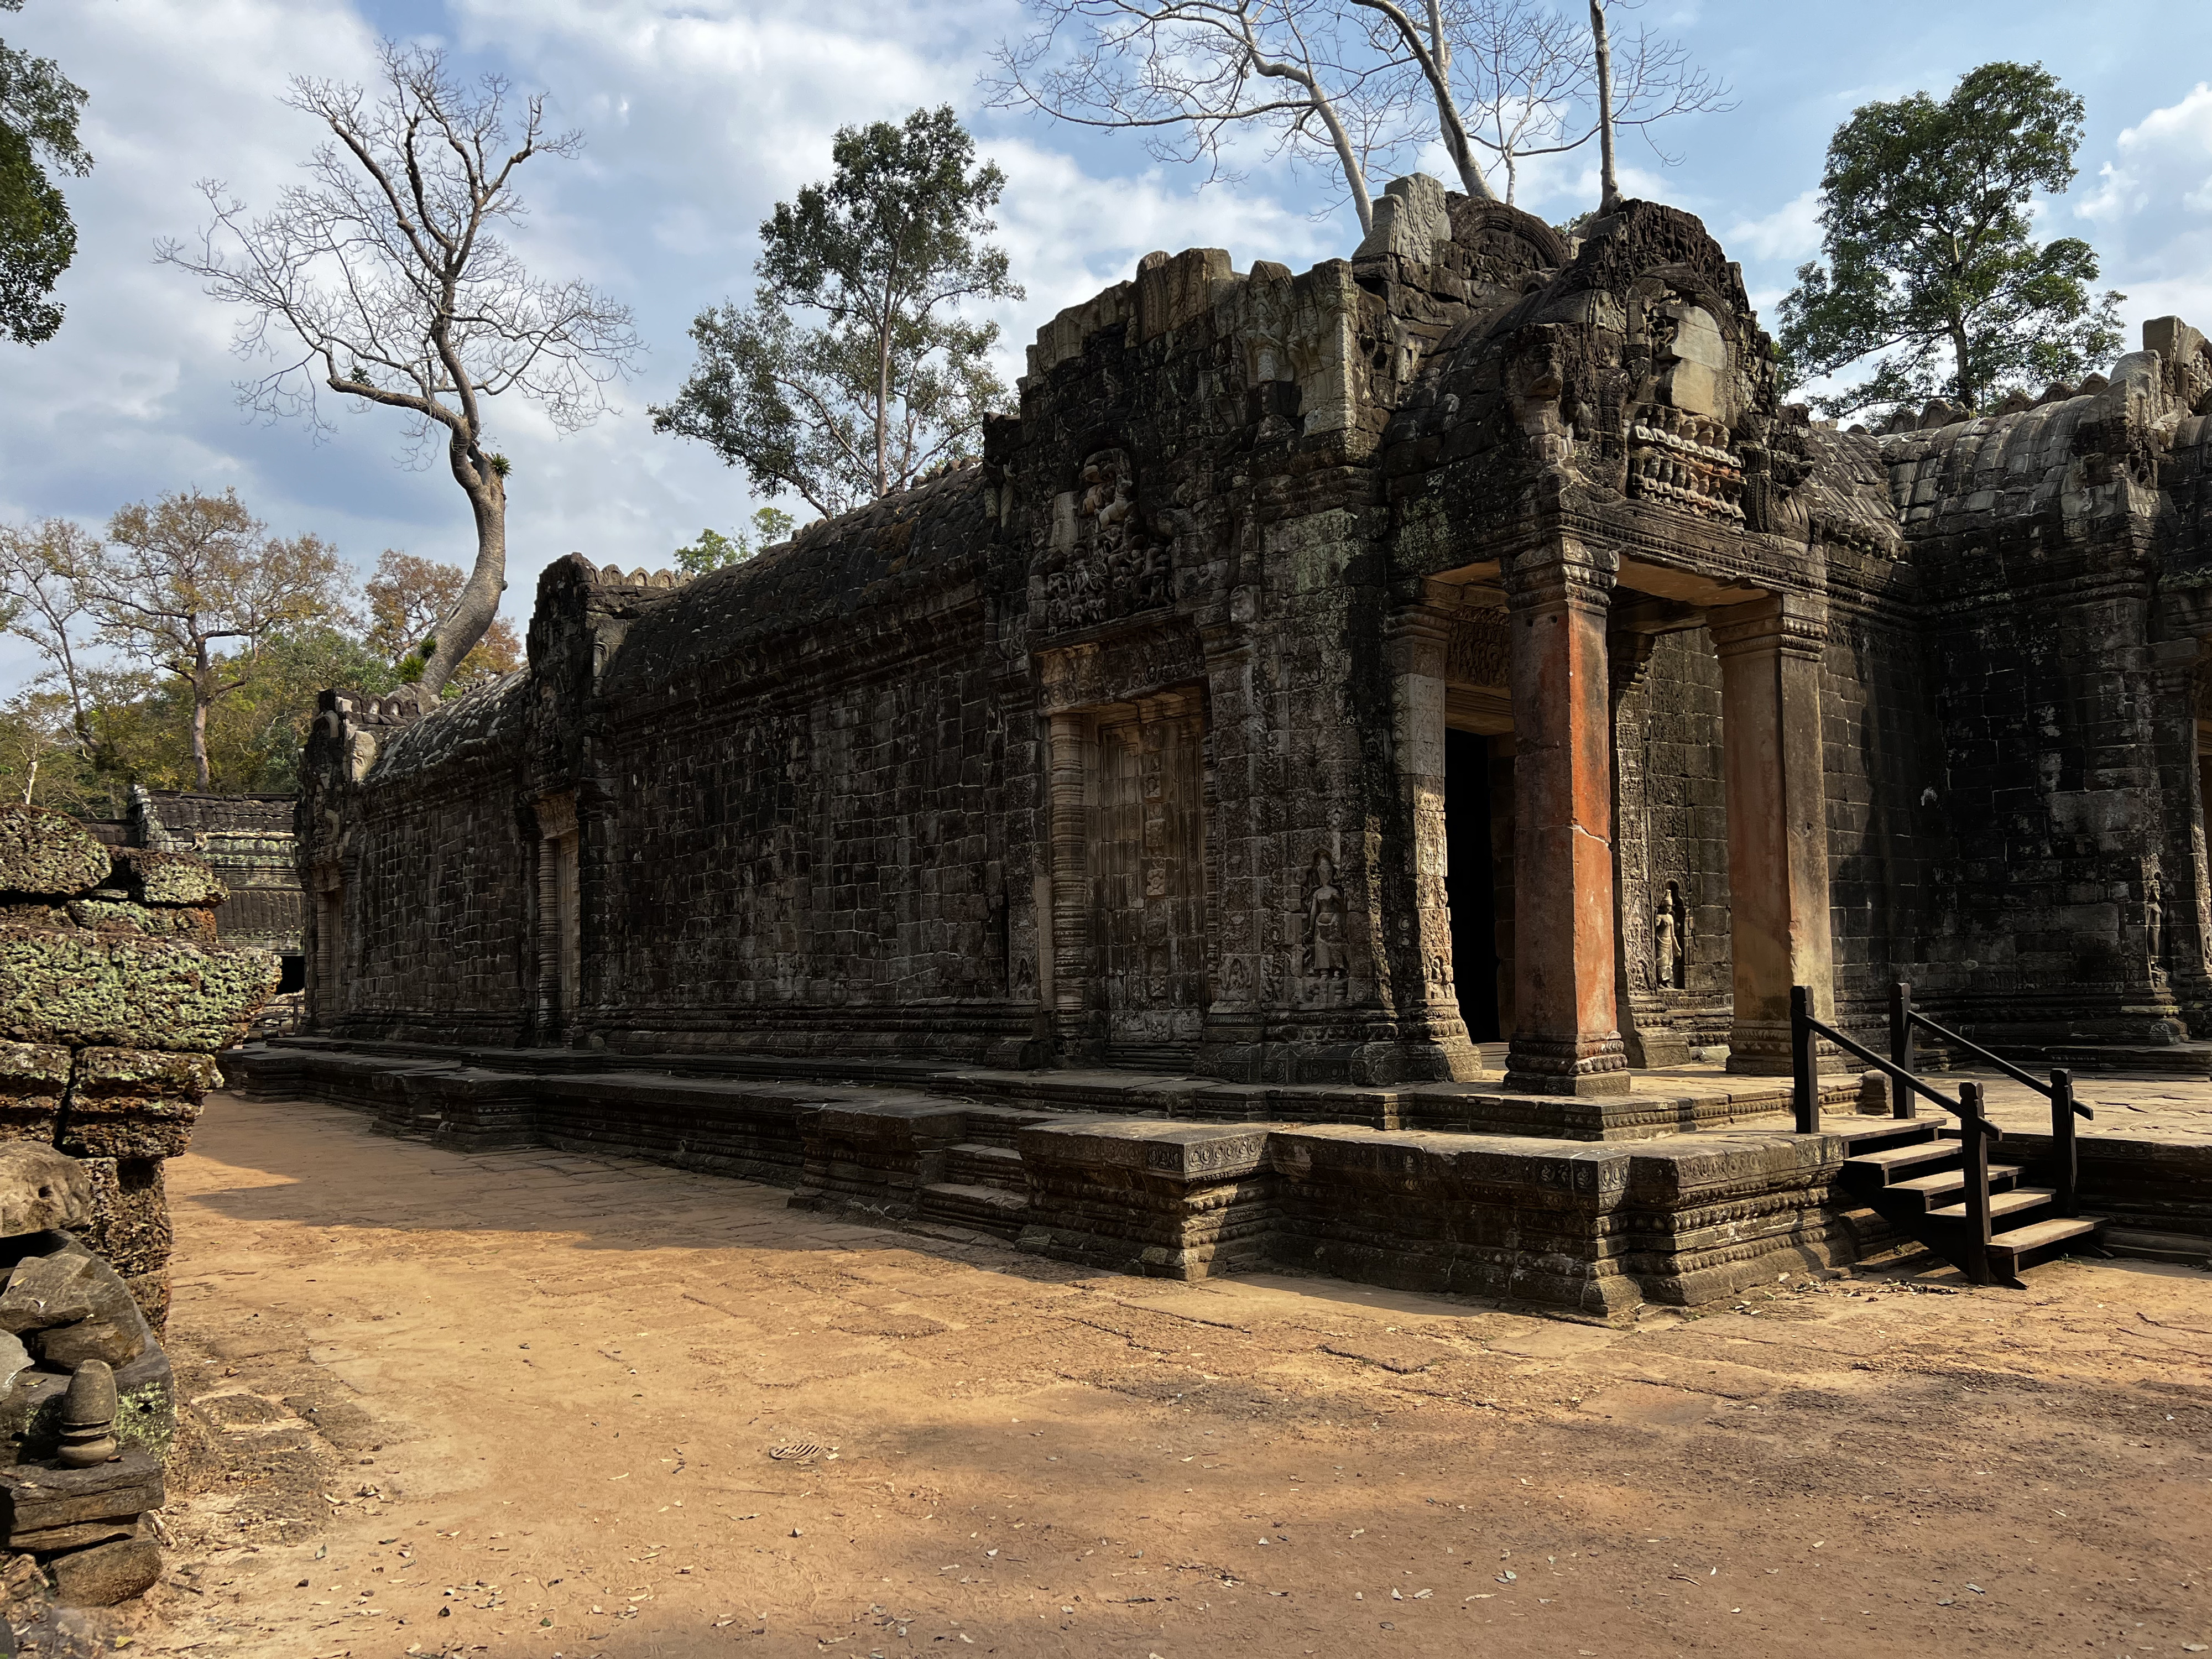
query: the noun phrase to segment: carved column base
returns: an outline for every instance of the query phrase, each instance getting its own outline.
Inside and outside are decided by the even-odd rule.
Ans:
[[[1750,1021],[1739,1015],[1731,1024],[1728,1073],[1741,1075],[1787,1077],[1794,1074],[1790,1024],[1786,1021]],[[1815,1066],[1820,1074],[1840,1073],[1857,1068],[1857,1063],[1826,1039],[1815,1039]]]
[[[1602,1036],[1564,1040],[1516,1034],[1510,1045],[1504,1087],[1510,1091],[1583,1097],[1623,1095],[1631,1092],[1632,1085],[1623,1042],[1617,1032]]]

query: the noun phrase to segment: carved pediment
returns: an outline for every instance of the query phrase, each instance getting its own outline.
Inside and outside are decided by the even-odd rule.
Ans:
[[[1169,607],[1172,600],[1170,547],[1153,533],[1139,501],[1134,467],[1126,450],[1109,448],[1094,452],[1083,461],[1076,487],[1054,498],[1048,544],[1033,586],[1032,603],[1048,631],[1074,631]]]

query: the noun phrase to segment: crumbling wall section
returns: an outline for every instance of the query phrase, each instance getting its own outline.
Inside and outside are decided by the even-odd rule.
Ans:
[[[228,891],[202,861],[178,854],[106,848],[76,821],[39,807],[0,805],[0,1137],[46,1143],[80,1160],[90,1182],[92,1214],[84,1240],[115,1269],[155,1330],[167,1322],[171,1231],[161,1164],[186,1149],[206,1091],[221,1081],[213,1054],[238,1042],[279,979],[274,955],[216,943],[214,915]]]

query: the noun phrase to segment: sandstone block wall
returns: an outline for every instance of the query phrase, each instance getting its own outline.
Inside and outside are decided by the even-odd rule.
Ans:
[[[104,847],[84,827],[60,814],[14,805],[0,806],[0,1136],[49,1144],[80,1160],[90,1182],[92,1218],[83,1237],[116,1270],[157,1331],[167,1319],[171,1232],[161,1166],[186,1148],[206,1091],[221,1082],[214,1053],[239,1042],[278,981],[278,963],[270,953],[216,944],[212,914],[227,891],[203,863],[179,854]]]

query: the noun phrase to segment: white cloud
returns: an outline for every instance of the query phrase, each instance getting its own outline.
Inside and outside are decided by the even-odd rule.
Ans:
[[[1735,257],[1797,264],[1818,255],[1821,244],[1820,193],[1817,187],[1808,189],[1777,210],[1759,218],[1738,220],[1719,238]]]
[[[2142,319],[2172,314],[2212,327],[2212,86],[2201,82],[2174,103],[2155,109],[2118,135],[2113,157],[2098,170],[2096,189],[2074,208],[2100,255],[2105,284],[2126,294],[2122,309],[2131,333]]]

